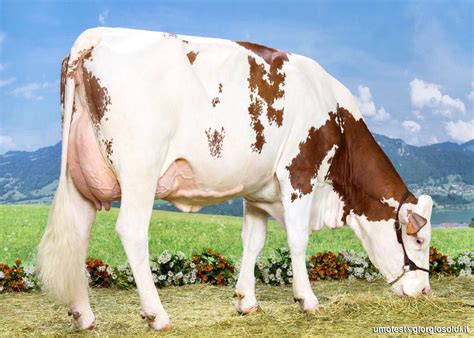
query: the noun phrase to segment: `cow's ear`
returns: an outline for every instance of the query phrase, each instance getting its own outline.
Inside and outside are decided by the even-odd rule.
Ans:
[[[417,234],[423,226],[425,226],[427,222],[427,220],[423,217],[415,212],[413,212],[409,209],[408,214],[408,215],[407,235],[413,236]]]

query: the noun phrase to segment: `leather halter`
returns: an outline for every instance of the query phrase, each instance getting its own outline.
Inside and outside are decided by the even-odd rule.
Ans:
[[[429,273],[429,270],[418,266],[408,257],[403,240],[402,233],[402,228],[401,224],[399,220],[399,213],[402,206],[406,201],[411,194],[407,189],[398,207],[395,220],[394,227],[397,237],[398,243],[400,243],[402,247],[404,255],[404,259],[403,272],[399,276],[388,284],[392,285],[398,281],[404,276],[406,272],[412,271],[419,270]]]

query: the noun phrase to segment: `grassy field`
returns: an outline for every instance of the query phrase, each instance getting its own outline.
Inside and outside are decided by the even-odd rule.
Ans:
[[[211,247],[219,251],[224,255],[239,259],[241,254],[241,240],[240,236],[242,219],[238,217],[193,214],[177,213],[154,210],[150,228],[150,250],[152,255],[156,255],[165,250],[175,252],[179,250],[188,255],[207,247]],[[29,263],[33,262],[36,249],[46,224],[49,206],[33,205],[0,205],[0,262],[11,263],[18,257]],[[100,258],[113,265],[120,264],[126,261],[122,246],[115,232],[114,228],[118,210],[113,208],[110,212],[99,212],[94,225],[89,252],[89,256]],[[311,235],[308,254],[326,250],[338,251],[347,250],[363,251],[360,241],[356,238],[351,229],[345,227],[341,229],[324,229]],[[474,229],[465,228],[463,229],[433,229],[433,235],[432,244],[445,254],[454,256],[464,249],[474,247]],[[272,220],[269,225],[267,240],[263,255],[268,255],[270,251],[282,246],[286,246],[286,235],[283,229]]]
[[[214,336],[231,335],[260,335],[271,336],[294,335],[366,335],[372,333],[372,328],[378,326],[428,326],[469,325],[472,331],[474,324],[474,289],[470,278],[431,278],[432,295],[415,299],[400,298],[393,295],[389,286],[382,281],[371,283],[360,281],[315,282],[311,285],[326,311],[324,315],[301,314],[292,300],[293,296],[291,286],[276,287],[257,284],[257,297],[265,313],[239,317],[234,310],[233,287],[215,287],[207,285],[190,285],[177,288],[169,287],[160,290],[160,297],[172,320],[173,330],[165,335],[210,335]],[[212,247],[238,260],[241,253],[241,218],[155,211],[151,224],[150,249],[152,254],[158,254],[165,250],[176,251],[181,250],[188,255],[207,247]],[[66,314],[66,307],[55,302],[39,291],[28,293],[0,294],[0,336],[77,334]],[[49,206],[0,206],[0,261],[9,263],[19,256],[29,263],[34,261],[35,248],[41,237],[47,218]],[[97,318],[98,329],[85,335],[152,335],[138,315],[140,310],[139,298],[136,290],[92,289],[90,293],[92,306]],[[100,258],[114,265],[126,261],[120,242],[115,234],[114,227],[118,209],[108,213],[99,212],[94,226],[89,255]],[[312,234],[308,254],[326,250],[347,250],[364,251],[349,227],[335,230],[326,229]],[[455,255],[464,249],[473,247],[473,229],[434,229],[432,245],[448,255]],[[285,233],[275,222],[270,222],[266,246],[263,255],[268,255],[271,250],[287,245]]]
[[[312,287],[327,312],[323,315],[301,314],[293,300],[291,285],[282,287],[257,285],[257,296],[264,313],[245,316],[238,316],[233,308],[233,288],[196,285],[175,288],[171,287],[160,290],[161,299],[171,318],[173,330],[163,335],[184,336],[233,336],[248,335],[271,336],[315,335],[322,336],[365,336],[372,333],[372,328],[380,326],[433,326],[468,325],[472,333],[474,326],[474,292],[471,280],[463,278],[432,279],[432,296],[417,298],[402,298],[394,296],[384,282],[369,283],[361,281],[315,282]],[[77,334],[66,314],[66,307],[55,303],[39,292],[32,293],[10,294],[1,295],[0,336],[32,336]],[[153,335],[138,315],[140,310],[139,299],[135,290],[93,289],[91,293],[91,303],[97,319],[97,329],[85,335]]]

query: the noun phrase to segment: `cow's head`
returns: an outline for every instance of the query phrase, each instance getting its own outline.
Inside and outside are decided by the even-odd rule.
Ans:
[[[348,218],[348,223],[362,242],[364,247],[368,253],[370,259],[379,270],[388,282],[392,284],[394,292],[399,295],[416,296],[422,294],[428,294],[430,289],[429,282],[429,274],[425,271],[417,269],[409,270],[405,263],[405,257],[402,246],[397,239],[396,228],[396,215],[391,220],[369,221],[364,215],[360,216],[352,213]],[[399,222],[402,232],[402,240],[406,250],[407,257],[418,267],[429,270],[429,251],[431,235],[431,225],[430,221],[433,202],[430,196],[419,196],[417,204],[403,203],[398,212]]]

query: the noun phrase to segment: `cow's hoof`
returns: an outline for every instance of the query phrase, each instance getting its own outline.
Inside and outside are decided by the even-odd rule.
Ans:
[[[326,311],[323,306],[318,306],[312,309],[302,310],[306,313],[314,314],[325,315]]]
[[[68,311],[68,315],[72,317],[72,320],[75,327],[81,330],[92,330],[96,328],[96,323],[95,318],[92,312],[93,311],[86,311],[82,313],[76,310],[70,310]]]
[[[156,331],[168,331],[172,329],[172,327],[168,317],[167,316],[159,317],[155,314],[141,312],[140,315],[142,319],[146,320],[150,328]]]
[[[246,296],[242,293],[238,292],[234,292],[234,297],[237,298],[237,302],[235,306],[236,311],[240,314],[243,315],[247,315],[257,313],[263,313],[263,311],[259,305],[258,305],[254,296]]]
[[[248,308],[241,308],[237,303],[236,308],[237,312],[241,315],[247,315],[264,313],[264,312],[261,307],[257,304],[254,305]]]
[[[324,310],[319,304],[317,300],[306,299],[306,300],[302,298],[294,298],[294,301],[298,303],[301,311],[305,313],[324,314]]]

